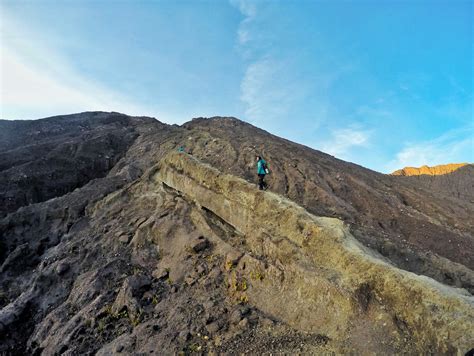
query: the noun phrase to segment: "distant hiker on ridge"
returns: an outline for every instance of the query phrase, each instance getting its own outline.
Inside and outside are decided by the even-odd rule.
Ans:
[[[264,181],[265,175],[269,173],[269,170],[268,170],[266,161],[260,156],[256,156],[257,162],[257,172],[259,179],[258,185],[260,190],[267,189],[268,187],[267,183]]]

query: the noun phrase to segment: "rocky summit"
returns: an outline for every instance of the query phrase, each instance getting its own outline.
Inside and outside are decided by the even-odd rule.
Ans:
[[[471,164],[437,176],[406,176],[381,174],[283,139],[232,117],[197,118],[181,126],[163,124],[153,118],[133,117],[117,113],[92,112],[30,121],[0,121],[0,354],[12,355],[209,354],[466,354],[474,347],[474,177]],[[257,190],[254,157],[261,154],[269,163],[268,191]]]

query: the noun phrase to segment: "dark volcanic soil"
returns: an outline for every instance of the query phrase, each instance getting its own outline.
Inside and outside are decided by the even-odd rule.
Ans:
[[[308,353],[331,352],[331,341],[325,335],[301,333],[248,304],[229,281],[228,263],[221,258],[207,237],[202,221],[221,234],[235,234],[173,190],[150,188],[145,173],[169,151],[183,145],[187,152],[223,171],[255,182],[254,154],[262,154],[271,165],[270,190],[288,197],[316,215],[338,217],[346,222],[359,240],[401,268],[431,277],[447,284],[465,288],[474,294],[474,203],[470,194],[459,187],[472,186],[474,175],[471,168],[461,171],[463,184],[456,184],[457,174],[428,182],[422,179],[383,175],[280,138],[233,118],[196,119],[180,127],[161,124],[154,119],[131,117],[115,113],[85,113],[32,121],[0,122],[0,354],[84,354],[120,352],[128,353],[229,352]]]

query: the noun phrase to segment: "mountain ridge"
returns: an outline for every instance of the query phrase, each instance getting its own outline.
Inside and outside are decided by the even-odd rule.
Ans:
[[[433,176],[438,175],[442,175],[451,173],[464,166],[469,165],[473,165],[468,163],[449,163],[447,164],[438,165],[429,167],[431,166],[424,165],[420,167],[405,167],[390,173],[391,175],[406,176],[429,175]]]
[[[377,348],[376,337],[367,338],[355,332],[350,335],[353,344],[339,344],[322,329],[306,334],[282,316],[263,307],[265,293],[254,293],[247,301],[242,294],[262,277],[256,272],[246,280],[233,278],[242,274],[241,256],[224,246],[243,243],[246,239],[220,213],[198,206],[205,194],[195,201],[186,193],[167,185],[157,185],[154,177],[161,172],[169,154],[181,147],[195,159],[226,174],[255,184],[255,154],[261,154],[271,163],[272,173],[267,178],[271,194],[280,195],[316,216],[339,219],[361,246],[396,268],[420,275],[422,279],[433,279],[451,288],[464,288],[469,299],[474,291],[473,253],[474,204],[467,195],[450,194],[430,188],[424,181],[381,174],[277,137],[234,118],[195,119],[180,126],[163,124],[153,118],[136,118],[114,113],[82,113],[65,119],[75,123],[61,125],[61,119],[28,123],[26,130],[17,123],[18,145],[14,150],[0,149],[1,162],[13,164],[0,172],[0,195],[24,189],[14,181],[26,171],[30,179],[28,189],[41,190],[50,178],[43,172],[67,172],[76,168],[92,170],[82,162],[103,162],[101,149],[93,150],[94,143],[114,135],[130,135],[130,141],[124,146],[105,144],[116,157],[98,176],[91,175],[78,186],[71,185],[67,179],[57,179],[54,183],[59,193],[33,201],[20,197],[0,217],[0,286],[4,293],[0,295],[0,352],[52,353],[69,352],[108,354],[122,350],[127,353],[156,351],[156,343],[162,345],[162,352],[196,352],[197,348],[230,352],[281,350],[290,353],[340,352],[370,344]],[[361,319],[371,323],[369,315],[377,295],[368,284],[354,297],[361,308]],[[438,350],[430,335],[424,346],[406,345],[407,350]],[[42,137],[47,143],[49,135],[69,149],[54,150],[36,137]],[[262,247],[285,242],[277,236],[262,235]],[[274,273],[292,273],[289,265],[276,263]],[[414,333],[399,320],[396,327],[415,338]],[[17,157],[26,157],[26,165],[14,166]],[[42,152],[54,152],[50,160],[42,160]],[[87,155],[75,155],[82,143]],[[298,253],[307,253],[303,245]],[[470,180],[471,171],[464,174]],[[212,179],[204,183],[213,186]],[[341,278],[337,272],[331,278]]]

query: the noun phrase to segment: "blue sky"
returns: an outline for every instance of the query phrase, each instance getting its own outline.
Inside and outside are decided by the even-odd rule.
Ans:
[[[381,172],[389,172],[401,167],[474,161],[474,56],[474,1],[399,0],[355,1],[170,1],[15,1],[2,0],[0,4],[1,94],[1,119],[29,119],[92,110],[118,111],[133,115],[153,116],[163,122],[179,124],[199,116],[234,116],[281,136]]]

